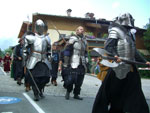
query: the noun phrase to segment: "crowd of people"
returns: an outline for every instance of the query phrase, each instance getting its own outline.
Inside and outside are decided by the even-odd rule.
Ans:
[[[43,93],[45,86],[50,82],[55,86],[57,86],[57,74],[60,70],[64,83],[64,87],[66,90],[65,99],[68,100],[70,99],[70,94],[72,91],[74,95],[74,99],[83,100],[80,96],[81,88],[84,80],[84,76],[87,70],[88,57],[87,44],[86,38],[84,34],[84,27],[80,26],[76,28],[76,34],[71,35],[66,41],[66,45],[61,51],[57,49],[57,43],[51,44],[50,38],[47,33],[46,24],[40,19],[38,19],[35,24],[35,32],[27,31],[23,37],[19,40],[19,44],[13,48],[13,57],[11,58],[7,52],[4,59],[0,59],[1,63],[3,61],[4,66],[4,70],[7,74],[10,70],[10,65],[11,63],[12,76],[17,82],[18,86],[22,84],[22,79],[25,78],[26,92],[32,89],[34,96],[34,100],[37,101],[45,97]],[[150,65],[150,62],[147,62],[138,52],[135,45],[135,34],[131,33],[131,29],[134,28],[134,20],[131,14],[127,13],[117,17],[110,25],[108,31],[109,35],[107,40],[106,40],[104,49],[110,53],[109,56],[116,58],[115,63],[116,61],[119,65],[118,67],[112,68],[101,64],[102,57],[99,57],[97,61],[97,65],[99,69],[99,72],[97,76],[102,82],[102,84],[98,92],[94,102],[93,107],[92,113],[149,113],[149,109],[141,87],[141,83],[139,74],[136,68],[135,64],[130,64],[122,62],[121,58],[129,60],[138,61]]]
[[[86,49],[87,44],[85,35],[84,34],[84,28],[81,26],[77,27],[76,32],[76,34],[72,35],[69,39],[65,39],[67,42],[65,46],[61,51],[57,49],[57,44],[56,42],[51,45],[51,41],[46,31],[44,21],[40,20],[36,20],[35,28],[35,32],[27,31],[22,38],[18,41],[18,45],[12,48],[12,56],[11,58],[7,52],[6,55],[3,60],[4,64],[4,71],[8,73],[9,72],[11,71],[10,75],[16,82],[19,86],[23,84],[23,80],[24,78],[25,91],[28,91],[32,89],[34,96],[34,100],[39,102],[40,98],[44,98],[43,91],[44,91],[44,87],[50,82],[55,86],[57,86],[57,83],[58,71],[60,71],[62,76],[62,81],[64,81],[64,88],[66,89],[66,93],[65,98],[68,100],[70,97],[70,93],[73,91],[75,99],[82,100],[83,98],[79,96],[85,73],[86,68],[86,64],[88,61],[88,57]]]

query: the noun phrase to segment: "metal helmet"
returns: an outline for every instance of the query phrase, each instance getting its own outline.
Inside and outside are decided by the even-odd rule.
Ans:
[[[40,19],[38,19],[35,23],[35,31],[40,35],[42,35],[44,33],[45,29],[45,23]]]
[[[130,13],[126,13],[124,14],[123,14],[115,18],[114,22],[119,24],[122,25],[127,26],[134,27],[134,20],[131,14]]]

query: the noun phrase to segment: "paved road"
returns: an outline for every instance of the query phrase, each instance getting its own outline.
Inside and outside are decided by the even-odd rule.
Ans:
[[[0,104],[0,113],[45,113],[91,113],[92,108],[95,96],[101,84],[101,82],[95,77],[86,75],[85,77],[83,87],[82,85],[81,96],[83,97],[83,101],[73,99],[73,94],[71,94],[71,96],[70,100],[66,100],[64,97],[66,91],[63,87],[63,82],[61,82],[62,79],[60,75],[58,78],[58,86],[54,86],[50,84],[50,86],[47,86],[44,93],[46,97],[44,98],[46,99],[42,99],[38,102],[34,102],[33,99],[32,101],[33,95],[32,91],[28,92],[25,92],[24,87],[24,85],[18,86],[15,81],[12,78],[11,79],[9,74],[1,74],[0,77],[0,97],[15,97],[21,99],[21,101],[17,103],[9,104]],[[1,72],[1,68],[0,70]],[[1,98],[0,100],[1,102]]]
[[[19,102],[11,104],[0,104],[0,113],[91,113],[92,108],[94,100],[101,83],[96,77],[88,75],[86,75],[84,81],[81,92],[81,96],[85,99],[83,101],[72,99],[73,95],[71,93],[71,97],[70,100],[65,100],[64,96],[66,91],[63,87],[63,82],[61,82],[61,77],[59,76],[57,82],[58,80],[58,86],[54,86],[50,84],[50,85],[45,88],[45,92],[44,93],[46,97],[45,99],[41,99],[39,102],[35,102],[32,100],[33,96],[33,95],[32,91],[28,92],[25,92],[24,89],[24,85],[18,86],[15,81],[12,78],[11,79],[9,74],[4,74],[0,68],[0,102],[2,101],[1,97],[14,97],[21,100]],[[150,80],[148,80],[142,79],[142,87],[148,103],[150,108]]]

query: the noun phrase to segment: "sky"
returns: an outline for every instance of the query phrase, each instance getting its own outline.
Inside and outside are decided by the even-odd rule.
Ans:
[[[107,20],[112,20],[117,16],[123,13],[129,12],[133,17],[135,20],[135,26],[138,27],[143,28],[148,22],[149,24],[150,12],[150,0],[1,0],[0,3],[0,15],[1,13],[0,20],[0,47],[3,51],[4,50],[10,47],[8,46],[13,46],[17,44],[18,40],[18,35],[22,25],[23,21],[28,21],[32,22],[32,14],[34,13],[38,13],[55,15],[59,15],[66,16],[66,10],[70,8],[72,11],[71,16],[74,17],[84,17],[85,13],[90,12],[95,14],[94,16],[96,19],[103,18]],[[27,16],[28,17],[30,18],[28,20]]]

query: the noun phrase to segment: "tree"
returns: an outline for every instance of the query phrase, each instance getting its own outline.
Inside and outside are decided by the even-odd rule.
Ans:
[[[144,38],[144,44],[147,50],[150,52],[150,23],[145,26],[143,27],[147,29],[147,30],[144,34],[143,40]],[[139,72],[142,78],[150,78],[150,77],[149,74],[150,76],[150,71],[144,70],[139,70]],[[145,57],[148,61],[149,61],[149,57]],[[143,67],[145,66],[139,65],[139,67]],[[143,54],[142,54],[143,56],[145,55]]]
[[[148,24],[144,27],[148,30],[144,33],[144,39],[143,37],[144,40],[144,44],[147,50],[150,52],[150,24]]]
[[[4,51],[5,55],[7,52],[11,55],[12,53],[12,49],[10,48],[6,49]]]
[[[0,57],[4,57],[4,53],[0,48]]]

